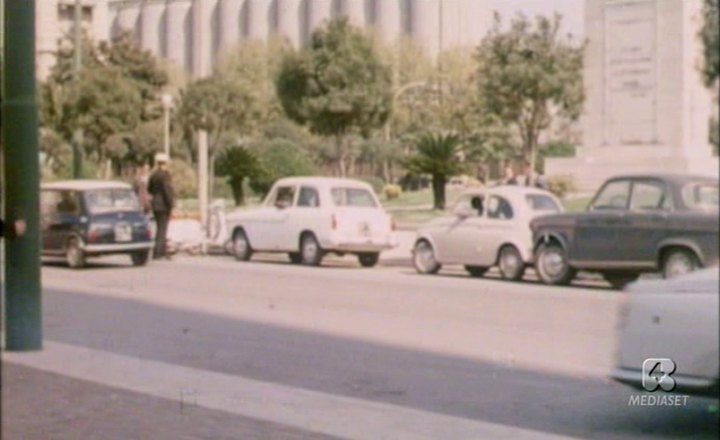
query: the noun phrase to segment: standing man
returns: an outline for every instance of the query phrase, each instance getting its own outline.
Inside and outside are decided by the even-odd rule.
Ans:
[[[153,259],[168,258],[166,246],[168,225],[174,206],[174,192],[172,184],[171,176],[167,169],[167,164],[169,159],[167,155],[163,153],[158,153],[155,157],[156,169],[149,178],[148,187],[148,191],[151,198],[151,204],[154,217],[157,225],[155,246]]]

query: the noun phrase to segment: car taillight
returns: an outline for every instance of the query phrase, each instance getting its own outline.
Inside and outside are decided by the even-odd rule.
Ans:
[[[100,237],[100,231],[97,229],[91,229],[88,233],[88,242],[93,242],[97,241]]]
[[[335,214],[332,214],[331,217],[331,229],[333,230],[337,230],[337,219]]]

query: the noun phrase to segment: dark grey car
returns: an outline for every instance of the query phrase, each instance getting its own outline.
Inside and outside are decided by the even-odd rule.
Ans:
[[[698,176],[660,174],[620,176],[610,179],[600,188],[584,213],[552,215],[536,219],[532,223],[536,270],[540,279],[547,284],[568,284],[579,270],[598,271],[617,289],[639,277],[640,273],[659,271],[667,278],[689,272],[698,268],[716,264],[718,257],[718,179]]]

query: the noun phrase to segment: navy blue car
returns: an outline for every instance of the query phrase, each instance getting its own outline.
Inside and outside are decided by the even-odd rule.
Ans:
[[[85,266],[87,258],[112,254],[128,254],[134,266],[143,266],[148,262],[153,244],[153,239],[148,219],[142,212],[137,197],[130,185],[121,182],[84,180],[75,180],[43,184],[41,190],[42,252],[44,256],[64,257],[71,268],[79,268]]]

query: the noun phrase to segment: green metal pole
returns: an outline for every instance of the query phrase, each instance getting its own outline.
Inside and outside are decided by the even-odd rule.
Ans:
[[[6,282],[6,342],[6,350],[37,350],[42,348],[40,259],[38,113],[36,98],[35,61],[35,0],[4,1],[4,69],[3,76],[2,129],[3,163],[5,182],[5,220],[11,224],[18,219],[24,219],[27,225],[27,232],[21,237],[8,236],[5,240],[6,254],[5,264]]]

